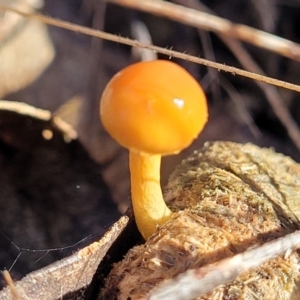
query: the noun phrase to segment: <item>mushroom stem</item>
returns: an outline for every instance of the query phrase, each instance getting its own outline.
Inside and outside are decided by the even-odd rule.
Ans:
[[[130,161],[131,183],[131,192],[133,208],[136,222],[138,228],[144,238],[147,239],[153,234],[157,227],[163,224],[169,220],[173,212],[166,206],[162,193],[160,183],[160,171],[161,155],[148,155],[130,151]]]

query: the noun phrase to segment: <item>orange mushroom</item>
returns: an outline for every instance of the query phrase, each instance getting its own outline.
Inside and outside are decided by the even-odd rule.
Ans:
[[[113,138],[124,147],[128,148],[130,152],[131,190],[133,208],[136,221],[139,230],[145,239],[154,233],[155,229],[170,219],[172,213],[164,201],[160,185],[160,169],[161,155],[167,155],[177,153],[189,146],[202,130],[208,118],[206,98],[202,89],[194,78],[184,69],[173,62],[162,60],[136,63],[124,69],[115,75],[107,85],[102,95],[100,106],[100,115],[104,126]]]

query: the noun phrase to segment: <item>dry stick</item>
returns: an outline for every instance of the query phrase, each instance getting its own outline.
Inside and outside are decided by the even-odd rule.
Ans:
[[[184,24],[196,27],[219,34],[223,34],[230,37],[244,41],[257,46],[277,53],[288,58],[299,61],[300,59],[300,45],[288,40],[241,24],[235,24],[225,19],[215,16],[211,14],[199,11],[179,5],[159,0],[105,0],[111,3],[143,11],[157,15],[166,17]]]
[[[152,44],[152,39],[148,29],[146,25],[142,21],[134,19],[131,23],[131,31],[134,38],[139,41],[146,44]],[[136,47],[137,48],[132,48],[132,51],[134,57],[135,55],[137,59],[138,57],[138,60],[143,61],[156,60],[157,58],[157,54],[150,50],[148,50]]]
[[[144,298],[148,300],[186,300],[193,299],[212,290],[221,284],[224,284],[232,281],[243,272],[259,266],[268,260],[284,254],[290,254],[290,250],[300,246],[300,230],[273,241],[269,242],[263,245],[226,259],[221,260],[217,263],[211,264],[201,268],[186,271],[178,276],[163,283],[151,291],[149,296]]]
[[[8,11],[16,13],[24,17],[38,20],[46,24],[69,30],[80,33],[127,45],[134,47],[138,47],[151,50],[157,53],[163,54],[170,57],[174,57],[195,63],[204,65],[208,67],[212,67],[217,69],[220,71],[230,72],[234,75],[238,75],[263,82],[267,83],[287,89],[295,91],[300,92],[300,86],[295,84],[289,83],[284,81],[269,77],[253,73],[234,67],[219,63],[212,62],[201,58],[165,48],[152,45],[145,44],[131,39],[118,36],[101,31],[59,20],[39,14],[35,14],[25,13],[15,9],[8,6],[0,5],[0,11]]]

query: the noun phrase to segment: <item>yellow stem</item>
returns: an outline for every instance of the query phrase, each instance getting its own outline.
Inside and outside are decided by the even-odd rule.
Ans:
[[[160,183],[160,171],[161,155],[147,155],[131,152],[130,153],[131,190],[132,202],[136,223],[139,230],[143,237],[146,239],[152,235],[158,226],[162,225],[169,220],[172,214],[171,210],[166,205],[162,193]]]

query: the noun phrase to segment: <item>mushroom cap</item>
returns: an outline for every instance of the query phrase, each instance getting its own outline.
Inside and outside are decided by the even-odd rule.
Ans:
[[[129,66],[117,73],[110,81],[103,92],[100,104],[100,115],[105,128],[118,143],[132,151],[150,154],[160,154],[165,155],[179,152],[190,145],[204,127],[208,117],[207,107],[205,94],[196,80],[183,68],[173,62],[162,60],[154,60],[156,61],[140,62]]]

